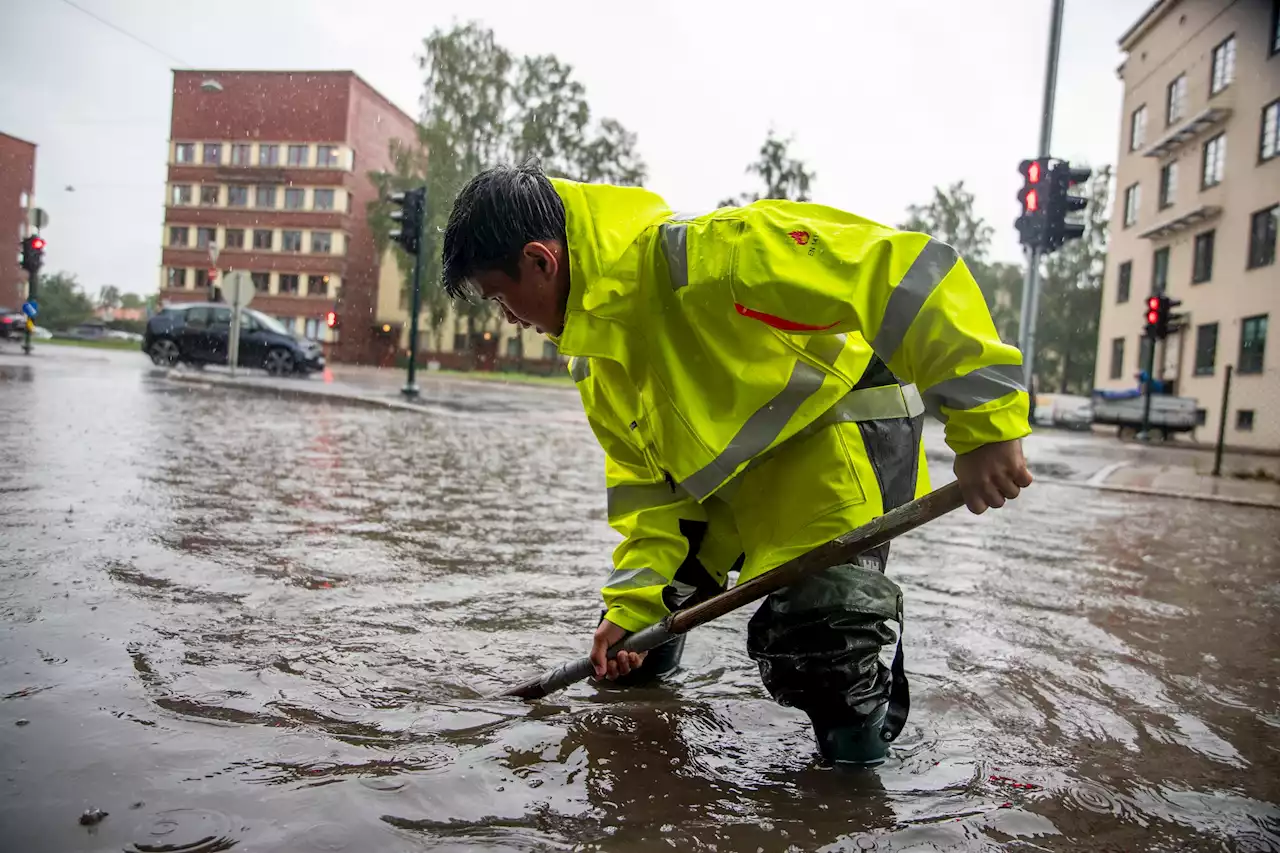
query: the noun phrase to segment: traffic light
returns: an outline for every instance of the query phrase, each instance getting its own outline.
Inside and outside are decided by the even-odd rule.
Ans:
[[[1172,309],[1182,304],[1180,300],[1175,299],[1163,294],[1157,294],[1149,297],[1146,301],[1145,325],[1144,334],[1148,337],[1159,340],[1166,338],[1170,332]]]
[[[391,212],[390,216],[400,227],[390,233],[391,239],[400,244],[408,254],[417,255],[420,249],[424,220],[426,189],[422,188],[392,194],[389,200],[401,208]]]
[[[21,243],[21,267],[29,273],[35,275],[43,265],[43,255],[46,244],[46,240],[36,235],[25,238]]]
[[[338,316],[336,311],[330,310],[326,315],[325,320],[328,328],[333,329],[338,326]]]
[[[1036,249],[1042,248],[1046,230],[1044,201],[1048,180],[1048,157],[1020,162],[1019,170],[1025,180],[1018,194],[1018,199],[1021,206],[1021,214],[1016,221],[1015,225],[1020,235],[1020,243],[1025,246]]]
[[[1041,199],[1046,218],[1043,249],[1047,252],[1051,252],[1062,246],[1064,242],[1082,237],[1085,229],[1084,224],[1066,221],[1069,214],[1082,210],[1087,206],[1087,198],[1070,195],[1070,188],[1087,180],[1093,174],[1089,168],[1072,168],[1069,162],[1057,161],[1050,169],[1045,193]]]

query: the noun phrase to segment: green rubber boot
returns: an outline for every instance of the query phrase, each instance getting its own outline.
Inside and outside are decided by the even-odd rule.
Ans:
[[[871,768],[882,764],[888,755],[890,743],[881,736],[888,704],[882,704],[871,714],[858,723],[842,723],[835,725],[827,725],[811,717],[818,748],[824,759],[841,766]]]

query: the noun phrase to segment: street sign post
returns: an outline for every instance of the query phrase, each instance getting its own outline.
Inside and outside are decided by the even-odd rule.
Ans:
[[[228,362],[232,376],[235,376],[238,364],[241,317],[241,309],[249,305],[253,298],[255,291],[251,275],[243,270],[228,272],[222,283],[221,290],[223,300],[230,304],[232,309],[228,348]]]
[[[46,211],[40,208],[33,208],[29,214],[29,222],[37,231],[46,227],[49,223],[49,217]]]

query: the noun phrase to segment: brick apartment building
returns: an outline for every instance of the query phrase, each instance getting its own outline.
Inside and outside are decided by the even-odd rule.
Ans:
[[[1116,187],[1099,330],[1096,388],[1135,388],[1149,340],[1143,336],[1146,296],[1163,292],[1182,302],[1174,311],[1183,318],[1176,332],[1156,346],[1154,376],[1172,383],[1176,394],[1197,399],[1203,440],[1217,436],[1226,365],[1234,365],[1225,441],[1236,446],[1280,450],[1280,352],[1268,323],[1280,316],[1280,263],[1277,259],[1277,232],[1280,225],[1280,0],[1157,0],[1119,40],[1127,57],[1119,72],[1124,88]]]
[[[0,132],[0,233],[8,246],[0,245],[0,309],[16,310],[26,295],[27,274],[19,264],[20,243],[28,234],[29,211],[34,205],[35,144]]]
[[[258,289],[252,307],[281,321],[298,334],[323,341],[332,361],[377,363],[390,342],[375,317],[380,260],[366,216],[367,205],[377,194],[367,173],[390,168],[390,140],[414,141],[415,122],[351,71],[175,71],[160,288],[162,302],[198,301],[209,298],[209,246],[217,245],[220,276],[233,269],[249,271]],[[328,330],[323,317],[335,306],[340,318],[339,330]]]

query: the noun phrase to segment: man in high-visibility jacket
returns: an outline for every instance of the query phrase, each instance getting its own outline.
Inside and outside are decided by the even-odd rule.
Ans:
[[[675,668],[682,646],[677,640],[644,656],[625,652],[608,661],[606,649],[625,636],[722,589],[731,570],[745,582],[929,490],[920,427],[926,409],[944,421],[958,479],[971,512],[1001,506],[1031,483],[1019,440],[1030,432],[1020,353],[999,340],[978,285],[952,248],[920,233],[902,232],[827,206],[772,200],[690,216],[675,214],[660,197],[643,189],[550,180],[534,166],[481,172],[457,196],[444,237],[443,280],[451,295],[496,301],[511,322],[538,327],[567,355],[591,427],[606,453],[608,521],[624,537],[603,590],[606,609],[592,640],[597,677],[626,680]],[[750,620],[747,648],[773,698],[809,714],[822,754],[833,761],[879,764],[905,721],[908,701],[900,641],[892,668],[878,661],[880,649],[900,639],[887,623],[902,621],[902,593],[884,574],[887,546],[769,596]]]

